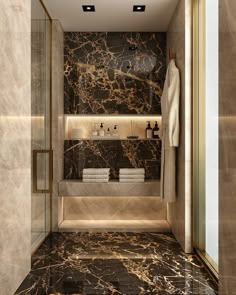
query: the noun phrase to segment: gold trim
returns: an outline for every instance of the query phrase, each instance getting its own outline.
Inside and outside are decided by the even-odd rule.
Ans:
[[[194,87],[193,89],[194,81],[194,0],[192,0],[191,13],[191,245],[193,250],[194,236],[193,238],[194,232],[194,196],[193,198],[194,193],[193,189],[194,185],[194,151],[194,141],[193,137],[194,131],[194,118],[193,120],[194,112]]]
[[[199,86],[198,95],[199,93],[198,100],[199,105],[197,117],[198,127],[198,158],[199,164],[198,168],[199,168],[198,172],[199,186],[199,193],[198,197],[199,201],[199,220],[206,220],[205,211],[205,151],[205,67],[206,69],[205,60],[205,45],[206,47],[205,40],[205,1],[201,0],[199,2],[199,25],[198,40],[199,44],[198,60],[199,64],[198,69],[198,75],[199,75],[198,79],[199,83],[198,88]],[[199,222],[200,235],[199,236],[198,245],[200,249],[205,249],[205,222]]]
[[[52,19],[43,1],[44,0],[39,0],[48,17],[51,22],[52,20]]]
[[[192,146],[193,160],[192,186],[193,194],[193,247],[197,246],[195,243],[199,240],[198,229],[199,218],[198,214],[199,202],[198,198],[199,192],[198,188],[199,184],[198,173],[199,169],[198,154],[198,112],[199,112],[198,107],[198,101],[199,95],[198,91],[199,87],[199,55],[198,41],[199,27],[199,4],[198,0],[193,0],[193,17],[192,15],[193,21],[192,36],[193,44],[192,50],[193,54],[193,65],[192,69],[193,77],[193,82],[192,86],[193,92],[193,101],[192,108],[193,124],[192,122],[193,128],[193,134],[192,138],[193,142]]]
[[[194,165],[193,172],[193,192],[194,214],[193,230],[194,242],[194,247],[201,249],[205,249],[205,223],[199,221],[205,220],[205,200],[204,202],[205,194],[205,0],[194,0],[193,3],[193,161]]]
[[[201,251],[197,249],[195,249],[196,252],[199,258],[206,266],[208,270],[217,282],[218,284],[219,276],[218,271],[218,267],[209,255],[205,252]]]
[[[52,35],[53,31],[52,26],[52,19],[47,9],[45,4],[44,4],[43,0],[39,0],[49,19],[50,23],[50,94],[49,111],[50,115],[49,122],[50,126],[49,127],[50,133],[49,137],[50,137],[49,141],[50,146],[50,150],[52,150],[52,51],[53,53],[52,46]],[[52,230],[52,202],[53,186],[53,166],[52,167],[51,181],[52,183],[49,185],[51,185],[50,198],[50,233]],[[52,162],[53,160],[53,155],[52,157]],[[53,165],[53,163],[51,164]]]
[[[196,122],[196,111],[197,113],[196,97],[198,97],[198,88],[196,85],[198,80],[197,69],[198,64],[197,59],[198,54],[197,51],[197,34],[196,30],[198,26],[197,18],[198,14],[198,9],[197,4],[195,0],[193,0],[192,7],[192,18],[193,22],[192,31],[192,77],[192,119],[192,130],[193,134],[192,139],[192,159],[193,163],[192,168],[192,191],[193,201],[192,206],[193,206],[192,210],[193,214],[192,233],[193,241],[193,248],[196,238],[198,241],[197,235],[198,231],[197,230],[197,217],[196,210],[198,207],[197,199],[196,197],[198,194],[197,176],[198,166],[197,156],[196,151],[197,153],[196,146],[197,146],[196,142],[197,138],[196,139],[196,134],[198,134],[198,130]]]
[[[52,63],[53,45],[53,34],[52,19],[50,19],[50,129],[49,127],[50,133],[50,150],[54,151],[53,150],[52,143],[52,126],[53,122],[52,117],[52,94],[53,96],[52,89],[52,80],[53,74]],[[51,183],[50,202],[50,233],[52,230],[52,217],[53,205],[52,201],[53,189],[53,153],[52,156],[52,166]]]
[[[47,193],[51,194],[52,192],[52,181],[53,163],[53,151],[51,150],[33,150],[33,193]],[[38,189],[37,184],[37,158],[38,154],[45,154],[48,153],[49,155],[49,180],[48,178],[49,188],[47,189]]]

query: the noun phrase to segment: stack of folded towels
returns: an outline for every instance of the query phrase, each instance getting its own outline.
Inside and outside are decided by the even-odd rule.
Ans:
[[[142,168],[121,168],[120,170],[119,177],[119,181],[122,182],[128,182],[132,183],[139,182],[144,182],[145,176],[145,170]]]
[[[83,169],[83,182],[97,182],[95,183],[108,182],[109,180],[110,168],[86,168],[88,169]]]

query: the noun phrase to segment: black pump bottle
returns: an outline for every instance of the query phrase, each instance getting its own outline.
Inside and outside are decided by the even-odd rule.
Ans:
[[[147,121],[148,124],[146,128],[146,138],[148,139],[152,139],[152,129],[150,123],[150,121]]]

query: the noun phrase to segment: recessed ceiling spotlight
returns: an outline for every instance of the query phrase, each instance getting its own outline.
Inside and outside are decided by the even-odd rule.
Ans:
[[[83,11],[86,12],[95,12],[95,6],[93,5],[82,5]]]
[[[147,6],[144,5],[134,5],[133,7],[133,11],[136,12],[144,12],[145,11],[145,7]]]

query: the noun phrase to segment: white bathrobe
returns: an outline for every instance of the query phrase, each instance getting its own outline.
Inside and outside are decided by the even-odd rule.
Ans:
[[[179,144],[179,107],[180,85],[180,80],[179,71],[175,64],[175,60],[171,60],[168,67],[164,87],[163,93],[161,98],[162,120],[161,136],[162,140],[161,170],[161,178],[160,191],[161,199],[166,202],[175,202],[176,198],[176,148]]]

